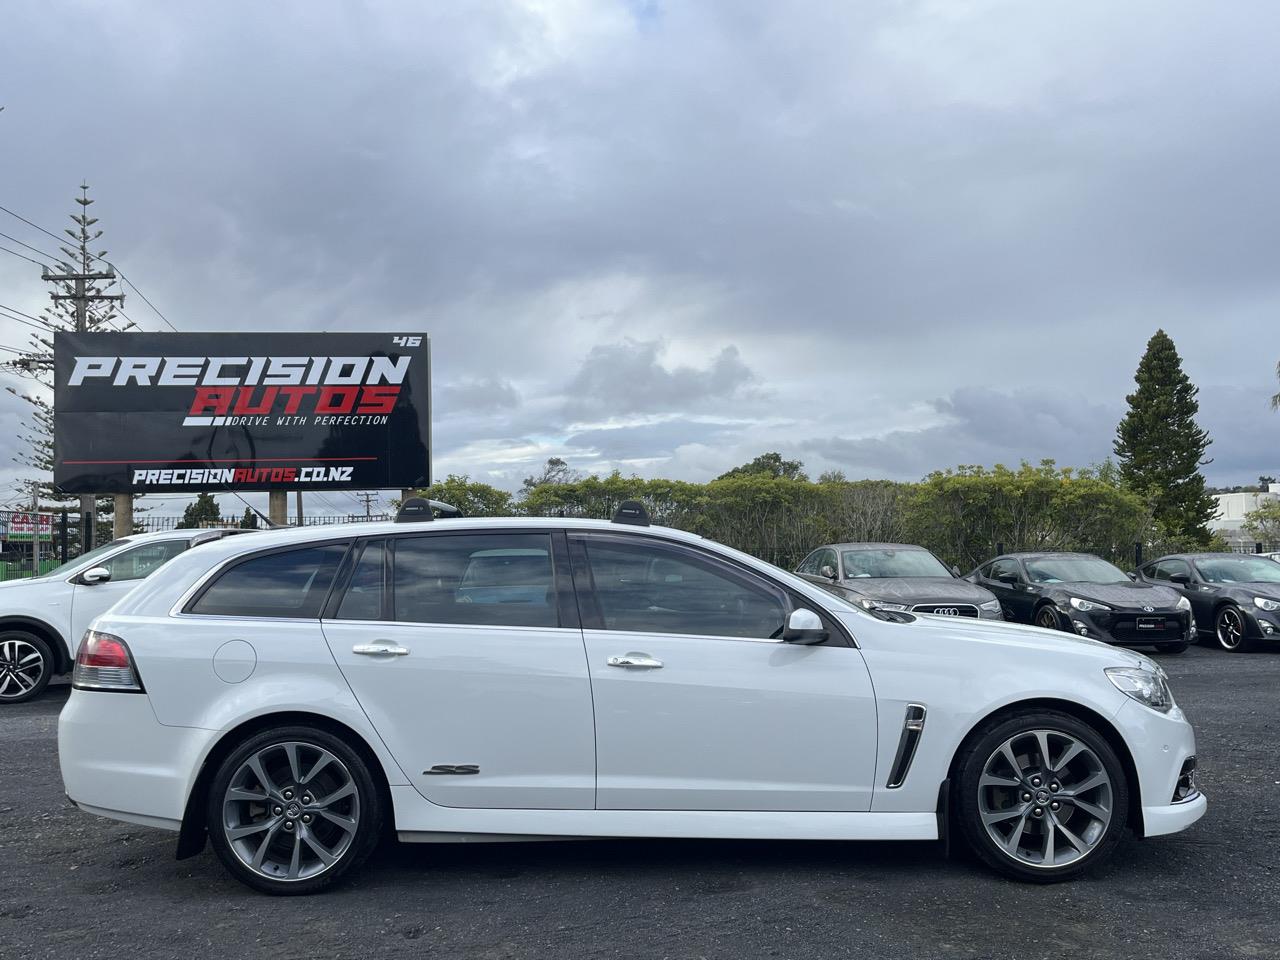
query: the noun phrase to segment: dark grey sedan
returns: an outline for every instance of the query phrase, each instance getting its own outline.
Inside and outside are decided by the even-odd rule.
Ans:
[[[828,545],[815,549],[796,569],[797,574],[866,609],[923,613],[1003,620],[999,602],[989,590],[961,579],[931,552],[919,546],[903,544],[858,542]]]

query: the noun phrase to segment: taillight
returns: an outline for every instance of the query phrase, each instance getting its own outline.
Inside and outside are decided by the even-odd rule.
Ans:
[[[85,635],[78,650],[72,680],[73,688],[96,691],[144,692],[128,647],[123,638],[89,629]]]

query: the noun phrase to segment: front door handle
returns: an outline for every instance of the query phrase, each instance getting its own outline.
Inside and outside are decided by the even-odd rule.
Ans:
[[[608,666],[627,668],[656,669],[663,667],[663,662],[643,653],[631,652],[621,656],[613,656],[608,658],[606,662]]]
[[[380,656],[404,656],[410,653],[409,649],[395,644],[389,641],[382,641],[369,644],[357,644],[352,647],[352,652],[359,655]]]

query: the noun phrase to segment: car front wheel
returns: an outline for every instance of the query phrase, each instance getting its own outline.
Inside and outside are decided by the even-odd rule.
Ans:
[[[1051,605],[1046,604],[1037,611],[1034,620],[1035,625],[1047,629],[1057,630],[1062,629],[1061,621],[1057,613]]]
[[[1229,652],[1242,652],[1248,649],[1247,626],[1243,613],[1236,606],[1230,605],[1221,609],[1217,614],[1215,620],[1215,634],[1220,647]]]
[[[341,739],[321,729],[303,726],[268,731],[252,737],[223,760],[213,780],[208,798],[207,821],[211,843],[226,867],[243,883],[261,892],[286,895],[310,893],[326,887],[360,865],[374,849],[381,834],[383,803],[365,760]]]
[[[1128,785],[1121,763],[1107,741],[1090,726],[1067,714],[1036,710],[993,721],[971,735],[958,761],[957,812],[959,825],[970,847],[984,863],[1013,878],[1037,883],[1066,880],[1107,859],[1123,835],[1129,803]]]
[[[42,639],[32,634],[19,631],[0,632],[0,704],[15,704],[32,700],[40,696],[48,686],[54,670],[54,658],[49,645]]]

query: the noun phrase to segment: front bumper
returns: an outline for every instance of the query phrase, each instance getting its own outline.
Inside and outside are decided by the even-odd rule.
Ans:
[[[78,808],[96,815],[149,826],[178,830],[181,824],[188,795],[202,759],[206,754],[217,731],[160,725],[145,694],[87,691],[74,689],[58,720],[59,761],[66,795]]]
[[[1251,638],[1267,640],[1280,640],[1280,611],[1274,612],[1263,611],[1255,605],[1245,608],[1245,617]]]
[[[1176,833],[1187,828],[1203,816],[1207,808],[1207,798],[1197,789],[1188,794],[1180,780],[1184,775],[1188,760],[1196,756],[1195,734],[1180,708],[1176,707],[1168,714],[1162,714],[1131,700],[1114,717],[1130,748],[1137,773],[1143,823],[1131,825],[1147,837]]]
[[[1112,644],[1126,646],[1166,646],[1195,642],[1195,622],[1190,610],[1159,610],[1151,611],[1118,609],[1083,612],[1071,607],[1057,606],[1058,612],[1070,624],[1070,629],[1078,634]],[[1154,624],[1158,620],[1160,625],[1149,627],[1140,624]]]

